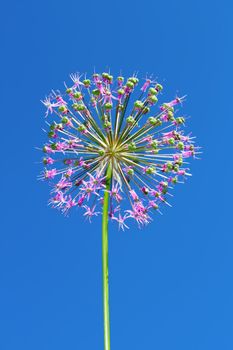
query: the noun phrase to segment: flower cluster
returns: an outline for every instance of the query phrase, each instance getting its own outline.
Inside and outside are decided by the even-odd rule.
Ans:
[[[48,134],[49,141],[43,147],[45,168],[41,177],[53,183],[52,196],[50,203],[52,207],[57,208],[66,214],[73,207],[80,207],[84,209],[84,216],[90,220],[101,212],[104,191],[108,191],[110,197],[109,216],[113,221],[117,221],[121,229],[128,228],[128,220],[133,219],[140,225],[150,223],[152,211],[160,211],[161,204],[169,204],[167,198],[172,187],[190,175],[187,165],[187,158],[194,157],[199,153],[194,144],[194,137],[184,133],[185,118],[177,115],[177,106],[181,106],[184,98],[177,97],[169,102],[160,104],[155,113],[153,111],[163,88],[161,84],[148,78],[140,85],[136,75],[125,80],[123,76],[119,76],[115,79],[108,73],[93,74],[92,79],[76,74],[70,75],[72,82],[63,93],[53,91],[43,102],[46,108],[47,123],[49,127]],[[110,190],[106,189],[106,173],[109,166],[112,170]],[[137,98],[133,99],[136,94]]]

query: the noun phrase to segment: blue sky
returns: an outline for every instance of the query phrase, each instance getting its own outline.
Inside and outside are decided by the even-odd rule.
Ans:
[[[192,116],[188,123],[203,151],[202,160],[193,162],[192,167],[193,176],[186,184],[175,189],[172,209],[166,208],[163,216],[156,217],[153,223],[143,230],[132,229],[126,232],[118,232],[116,226],[111,226],[109,241],[111,327],[112,349],[206,350],[233,349],[233,291],[232,272],[233,268],[232,205],[231,175],[232,171],[232,30],[232,6],[230,1],[126,1],[111,2],[103,1],[44,1],[36,2],[25,0],[6,2],[1,6],[1,68],[2,162],[0,260],[0,350],[103,349],[102,307],[101,244],[100,219],[90,226],[85,223],[80,213],[74,213],[67,219],[46,206],[50,188],[36,179],[41,169],[37,163],[42,155],[34,149],[43,142],[44,110],[39,101],[53,88],[61,88],[70,73],[76,71],[92,73],[94,69],[103,71],[110,67],[113,74],[118,74],[120,70],[127,76],[138,70],[142,78],[148,73],[154,73],[165,87],[164,96],[171,99],[178,93],[188,95],[183,112]]]

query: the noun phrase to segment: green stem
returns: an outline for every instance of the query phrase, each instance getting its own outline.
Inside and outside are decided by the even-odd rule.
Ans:
[[[112,171],[111,163],[110,162],[107,169],[106,178],[106,190],[104,194],[103,208],[102,225],[102,251],[103,285],[103,302],[104,324],[104,350],[110,350],[110,330],[109,307],[109,297],[108,274],[108,222],[109,200],[109,192],[111,183]]]

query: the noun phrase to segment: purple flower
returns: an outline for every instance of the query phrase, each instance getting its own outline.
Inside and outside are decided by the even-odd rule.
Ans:
[[[72,82],[63,94],[53,92],[42,102],[46,108],[45,115],[52,119],[47,119],[49,141],[41,148],[46,155],[41,162],[46,166],[41,178],[55,182],[52,191],[52,197],[49,202],[53,208],[57,208],[66,214],[74,207],[80,207],[85,209],[84,216],[90,221],[101,212],[105,191],[109,192],[109,216],[113,222],[117,222],[121,230],[128,228],[128,222],[133,219],[141,226],[147,224],[151,221],[151,214],[160,213],[161,205],[169,205],[168,198],[174,185],[181,182],[190,175],[187,163],[189,158],[196,158],[199,153],[199,148],[195,146],[194,139],[190,133],[186,134],[183,130],[185,120],[183,116],[179,116],[176,107],[181,107],[184,98],[176,97],[170,101],[163,103],[156,110],[155,106],[163,86],[148,78],[141,85],[139,80],[135,74],[127,79],[121,76],[115,78],[109,73],[105,72],[101,74],[95,73],[91,79],[76,73],[70,75]],[[106,175],[109,165],[112,170],[111,180],[109,185]],[[52,167],[55,162],[56,168]],[[59,176],[58,181],[54,179]]]
[[[91,221],[93,217],[94,216],[98,216],[96,215],[100,214],[100,212],[96,212],[95,210],[96,206],[91,207],[93,208],[86,206],[88,205],[83,205],[83,209],[84,207],[86,211],[85,212],[83,215],[87,217],[90,222],[91,222]]]

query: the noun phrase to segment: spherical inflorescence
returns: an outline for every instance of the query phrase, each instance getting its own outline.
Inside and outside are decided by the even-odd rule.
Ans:
[[[71,75],[72,84],[62,93],[53,91],[43,102],[47,109],[46,115],[54,120],[47,119],[49,140],[43,147],[45,168],[41,177],[53,183],[52,196],[49,202],[52,206],[67,214],[72,207],[80,207],[84,209],[84,216],[90,220],[101,212],[104,191],[108,191],[110,197],[109,216],[113,221],[117,221],[121,229],[128,228],[128,220],[133,219],[140,225],[150,223],[152,211],[160,211],[161,204],[168,204],[167,198],[172,187],[190,175],[187,165],[187,158],[194,157],[198,154],[198,149],[194,144],[194,139],[191,134],[185,135],[183,129],[185,122],[185,118],[177,115],[176,106],[180,106],[184,98],[177,97],[171,101],[160,105],[157,112],[153,112],[154,107],[158,102],[158,97],[163,89],[162,85],[150,79],[146,79],[140,88],[139,79],[134,75],[126,80],[121,75],[115,79],[108,73],[101,74],[93,74],[92,80],[75,73]],[[110,190],[106,190],[106,172],[111,167],[111,177]]]

